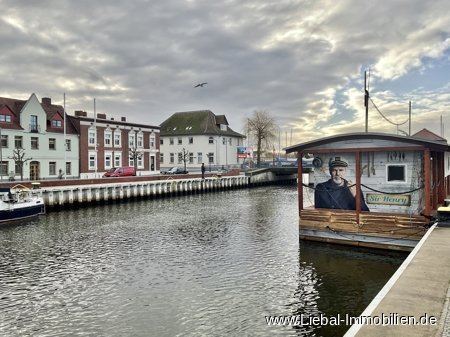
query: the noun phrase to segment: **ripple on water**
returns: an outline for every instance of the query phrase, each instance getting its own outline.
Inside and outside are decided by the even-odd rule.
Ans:
[[[320,312],[335,309],[334,304],[323,297],[339,296],[331,284],[336,284],[348,290],[344,300],[351,302],[362,295],[363,303],[379,284],[375,281],[369,292],[362,281],[348,289],[348,276],[330,266],[338,254],[311,246],[299,251],[296,189],[289,187],[270,187],[173,198],[121,203],[49,213],[32,224],[0,229],[0,309],[0,336],[62,336],[66,335],[125,336],[265,336],[280,335],[285,336],[314,335],[313,327],[267,327],[264,315],[316,315]],[[365,270],[359,259],[349,266],[342,262],[353,257],[344,257],[340,263],[347,269]],[[383,269],[387,265],[375,260],[370,268]]]

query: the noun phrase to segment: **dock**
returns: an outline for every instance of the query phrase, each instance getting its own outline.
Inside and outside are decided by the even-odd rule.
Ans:
[[[436,224],[429,230],[392,277],[360,316],[356,323],[352,325],[344,337],[407,336],[411,337],[416,336],[450,337],[450,309],[449,305],[450,287],[450,228]],[[367,324],[367,317],[372,320]],[[414,325],[412,322],[419,323]]]

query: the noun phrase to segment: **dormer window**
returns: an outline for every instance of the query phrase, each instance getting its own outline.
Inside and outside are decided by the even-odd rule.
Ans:
[[[0,114],[0,122],[7,123],[11,123],[12,121],[12,119],[10,115]]]
[[[220,127],[221,131],[227,131],[227,125],[223,124],[220,124]]]
[[[51,126],[54,128],[61,128],[62,126],[62,121],[60,120],[52,120],[51,122]]]

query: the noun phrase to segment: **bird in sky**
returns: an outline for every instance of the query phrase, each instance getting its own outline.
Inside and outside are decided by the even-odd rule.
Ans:
[[[194,88],[201,87],[202,87],[208,83],[206,82],[202,82],[204,83],[200,83],[195,86],[194,87]]]

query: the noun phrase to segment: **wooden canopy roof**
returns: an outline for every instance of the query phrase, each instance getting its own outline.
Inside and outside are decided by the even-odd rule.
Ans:
[[[311,141],[283,148],[287,153],[298,152],[305,152],[321,146],[344,141],[348,142],[354,140],[356,144],[358,141],[373,140],[380,140],[387,141],[409,145],[422,146],[434,151],[441,151],[443,152],[450,151],[450,148],[446,141],[439,141],[420,138],[416,136],[405,136],[383,133],[362,132],[358,133],[352,133],[342,134],[326,137]]]

